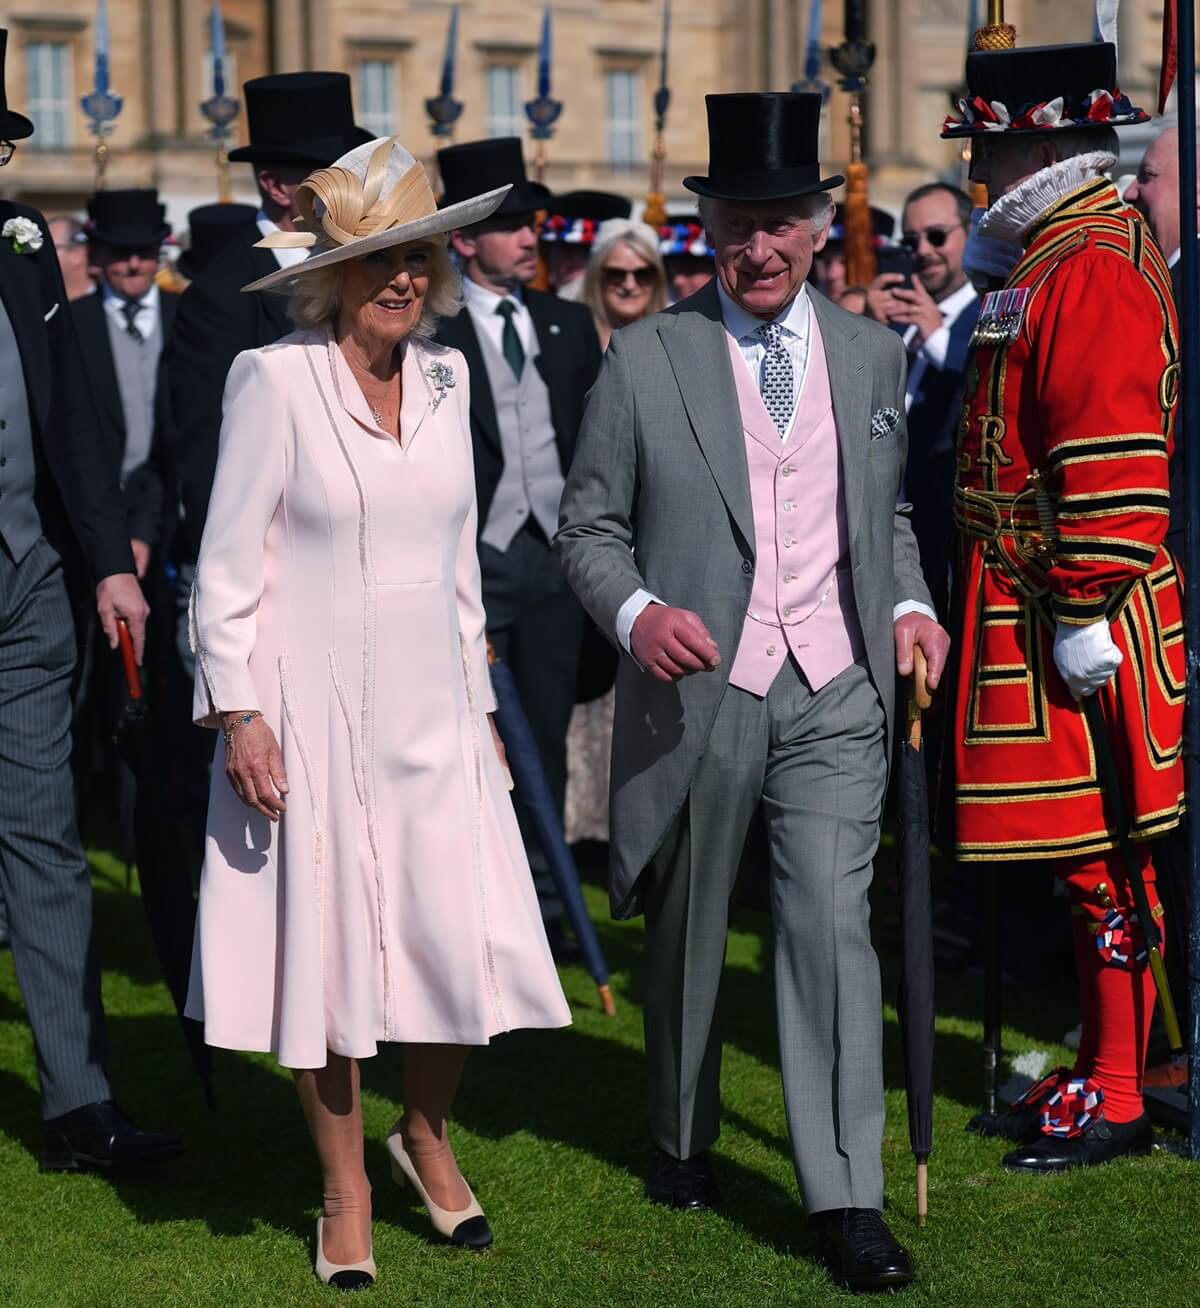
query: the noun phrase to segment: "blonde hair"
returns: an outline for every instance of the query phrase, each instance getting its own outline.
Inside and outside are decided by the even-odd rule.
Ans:
[[[608,321],[603,298],[603,270],[606,259],[616,245],[623,243],[656,270],[656,284],[645,317],[664,309],[667,302],[667,280],[663,260],[659,250],[657,233],[646,224],[626,219],[611,219],[602,223],[597,230],[585,274],[580,299],[590,310],[598,330],[613,327]]]
[[[335,315],[340,305],[343,278],[347,267],[354,260],[346,259],[297,276],[279,287],[278,292],[288,296],[288,313],[298,327],[313,329],[328,323]],[[413,330],[413,336],[428,338],[435,334],[439,320],[456,315],[463,305],[461,277],[448,252],[445,237],[434,236],[410,243],[430,248],[431,254],[430,282],[417,326]],[[311,251],[314,255],[334,246],[318,246]]]

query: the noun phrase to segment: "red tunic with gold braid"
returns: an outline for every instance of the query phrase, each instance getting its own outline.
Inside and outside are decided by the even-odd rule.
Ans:
[[[1185,676],[1180,577],[1163,543],[1168,523],[1168,462],[1178,381],[1177,329],[1168,269],[1140,214],[1123,205],[1115,188],[1102,177],[1078,187],[1046,211],[1032,227],[1024,258],[1012,272],[998,306],[1009,318],[980,323],[959,434],[955,516],[961,534],[964,613],[955,718],[957,854],[964,860],[1062,859],[1112,849],[1117,838],[1106,822],[1092,742],[1082,713],[1056,670],[1052,655],[1055,622],[1083,624],[1106,620],[1125,659],[1112,682],[1099,692],[1137,841],[1162,832],[1179,822],[1184,794],[1181,748]]]

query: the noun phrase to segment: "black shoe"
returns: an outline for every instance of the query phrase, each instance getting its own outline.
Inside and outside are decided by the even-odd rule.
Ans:
[[[1005,1139],[1014,1144],[1031,1144],[1041,1137],[1041,1106],[997,1112],[986,1112],[978,1114],[969,1121],[966,1128],[970,1132],[984,1137]]]
[[[1149,1117],[1144,1114],[1127,1123],[1110,1123],[1101,1114],[1082,1135],[1069,1139],[1046,1135],[1028,1147],[1012,1151],[1003,1158],[1003,1165],[1008,1171],[1047,1173],[1058,1173],[1078,1167],[1095,1166],[1120,1158],[1147,1155],[1153,1150],[1154,1136]]]
[[[108,1169],[166,1160],[177,1156],[184,1150],[181,1138],[169,1133],[143,1131],[130,1120],[115,1101],[108,1100],[86,1105],[46,1122],[46,1144],[41,1160],[42,1169],[48,1171],[74,1171],[84,1169]]]
[[[700,1210],[716,1207],[720,1201],[719,1191],[706,1152],[680,1161],[659,1148],[656,1152],[651,1176],[646,1185],[646,1197],[652,1202],[683,1210]]]
[[[911,1283],[915,1274],[911,1257],[895,1239],[881,1213],[877,1210],[846,1208],[811,1215],[810,1223],[817,1234],[822,1254],[835,1280],[852,1291],[878,1291],[904,1287]]]

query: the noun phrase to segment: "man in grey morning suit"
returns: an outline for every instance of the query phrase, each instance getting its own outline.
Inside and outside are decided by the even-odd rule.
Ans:
[[[646,911],[646,1040],[656,1158],[647,1197],[683,1208],[707,1207],[717,1196],[705,1152],[718,1136],[721,1040],[715,1019],[730,896],[747,827],[760,801],[767,816],[776,947],[776,996],[785,1098],[798,1180],[834,1274],[855,1290],[904,1285],[912,1279],[912,1263],[883,1222],[881,1020],[878,966],[870,942],[867,901],[892,735],[895,672],[910,673],[914,639],[929,657],[931,686],[941,673],[950,641],[934,619],[905,505],[897,505],[905,452],[903,347],[895,334],[842,311],[804,285],[814,251],[823,245],[831,207],[816,158],[820,97],[800,94],[709,95],[710,175],[684,181],[698,195],[717,263],[717,279],[696,295],[615,335],[589,403],[562,505],[557,543],[570,584],[601,629],[628,654],[618,669],[612,776],[611,894],[616,916]]]
[[[140,659],[147,609],[135,577],[124,508],[115,468],[98,436],[52,238],[39,212],[0,200],[0,894],[7,909],[15,971],[34,1034],[47,1138],[43,1167],[64,1170],[142,1161],[177,1154],[181,1144],[174,1136],[139,1131],[114,1102],[105,1069],[106,1038],[92,920],[89,870],[77,835],[70,768],[71,678],[77,653],[63,570],[77,540],[93,575],[101,626],[115,647],[118,619],[127,620]],[[2,79],[7,33],[0,29],[0,141],[10,143],[33,134],[33,123],[7,108]]]

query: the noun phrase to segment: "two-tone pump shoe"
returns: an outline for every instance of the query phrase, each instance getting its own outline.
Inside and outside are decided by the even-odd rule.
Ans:
[[[341,1265],[331,1263],[325,1256],[323,1245],[323,1232],[324,1216],[317,1219],[314,1269],[317,1276],[323,1283],[341,1291],[356,1291],[370,1288],[374,1283],[377,1273],[372,1251],[365,1260],[351,1264]]]
[[[455,1211],[445,1210],[432,1201],[410,1157],[405,1150],[401,1133],[395,1130],[387,1139],[393,1181],[400,1187],[411,1186],[428,1211],[433,1227],[438,1234],[453,1244],[475,1251],[487,1249],[493,1243],[493,1234],[481,1207],[468,1186],[469,1204],[463,1209]]]

